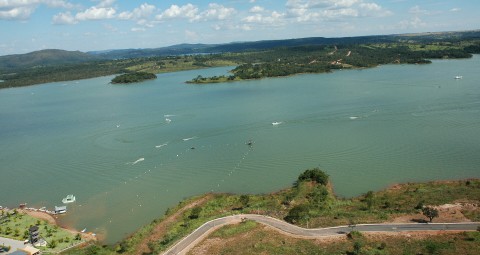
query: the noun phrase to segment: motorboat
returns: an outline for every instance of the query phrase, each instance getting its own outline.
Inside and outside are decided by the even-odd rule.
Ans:
[[[72,195],[67,195],[67,197],[63,198],[62,201],[64,204],[75,202],[75,200],[76,200],[74,195],[70,194]]]

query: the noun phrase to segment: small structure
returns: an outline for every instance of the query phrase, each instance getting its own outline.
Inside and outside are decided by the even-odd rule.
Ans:
[[[17,250],[20,251],[24,252],[29,255],[38,255],[40,254],[40,250],[31,246],[25,246],[24,248],[20,249]]]
[[[39,241],[39,230],[38,226],[34,225],[36,226],[31,226],[29,229],[29,240],[32,245],[33,245]]]
[[[54,213],[57,214],[62,214],[67,212],[67,207],[65,206],[55,206]]]

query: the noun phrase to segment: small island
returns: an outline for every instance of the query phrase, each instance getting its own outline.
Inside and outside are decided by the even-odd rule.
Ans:
[[[142,81],[156,79],[157,77],[156,75],[151,73],[145,72],[135,72],[131,73],[128,73],[117,76],[113,79],[111,81],[112,84],[126,84],[142,82]]]

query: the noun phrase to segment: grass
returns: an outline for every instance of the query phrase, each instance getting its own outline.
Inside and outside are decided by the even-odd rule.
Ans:
[[[322,239],[304,239],[292,237],[281,234],[262,225],[258,224],[248,228],[248,234],[243,230],[246,228],[244,224],[238,224],[223,227],[216,231],[187,254],[263,254],[374,254],[403,254],[407,255],[412,254],[477,254],[480,247],[480,232],[470,232],[447,234],[448,233],[426,236],[391,235],[384,236],[356,233],[350,237],[346,237],[328,240]],[[357,248],[358,253],[355,253],[355,247]]]
[[[29,239],[28,231],[29,227],[35,225],[39,227],[39,235],[46,240],[48,244],[56,243],[55,247],[37,247],[45,253],[53,253],[61,250],[80,242],[81,241],[75,240],[75,235],[68,231],[58,227],[57,225],[52,225],[45,221],[34,218],[26,214],[18,212],[14,214],[8,213],[8,217],[6,212],[2,211],[3,216],[0,226],[0,236],[12,239],[23,241]]]
[[[409,183],[395,186],[388,189],[376,192],[368,192],[361,196],[350,199],[339,198],[335,196],[331,185],[323,186],[310,181],[298,182],[291,188],[274,193],[253,195],[215,194],[210,194],[198,211],[194,212],[194,207],[184,210],[185,206],[203,197],[194,197],[183,201],[173,208],[166,211],[165,215],[140,229],[131,236],[113,247],[92,246],[87,248],[100,254],[112,254],[119,253],[134,254],[140,243],[151,235],[158,224],[165,224],[162,234],[156,235],[156,239],[148,243],[148,247],[152,253],[160,253],[207,221],[224,216],[242,213],[264,214],[283,220],[295,207],[306,205],[308,217],[295,219],[295,224],[304,227],[325,227],[352,224],[384,222],[400,216],[415,214],[421,211],[414,208],[420,205],[438,205],[457,202],[466,202],[478,204],[480,195],[480,180],[464,180],[460,181],[416,183]],[[251,221],[234,227],[228,226],[215,233],[213,237],[227,239],[251,232],[255,232],[258,224]],[[313,244],[302,240],[285,247],[278,247],[272,248],[275,252],[265,254],[309,254]],[[270,246],[275,244],[265,243],[254,247],[251,254],[270,250]],[[480,213],[478,209],[465,211],[465,216],[472,220],[478,220]],[[165,221],[183,210],[175,221]],[[259,232],[255,238],[267,238],[265,234]],[[218,254],[228,254],[231,250],[225,250]],[[317,254],[329,254],[319,250]],[[341,249],[346,250],[344,243]],[[402,240],[393,240],[392,243],[397,242]],[[419,247],[425,244],[418,244]]]

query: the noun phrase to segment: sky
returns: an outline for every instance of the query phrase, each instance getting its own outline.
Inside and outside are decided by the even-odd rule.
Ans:
[[[208,1],[128,0],[0,0],[0,55],[20,54],[43,49],[57,49],[87,51],[134,48],[154,48],[183,43],[205,43],[209,44],[248,41],[310,37],[336,37],[446,31],[471,30],[480,29],[480,0],[424,0],[420,1],[408,0],[214,0]]]

